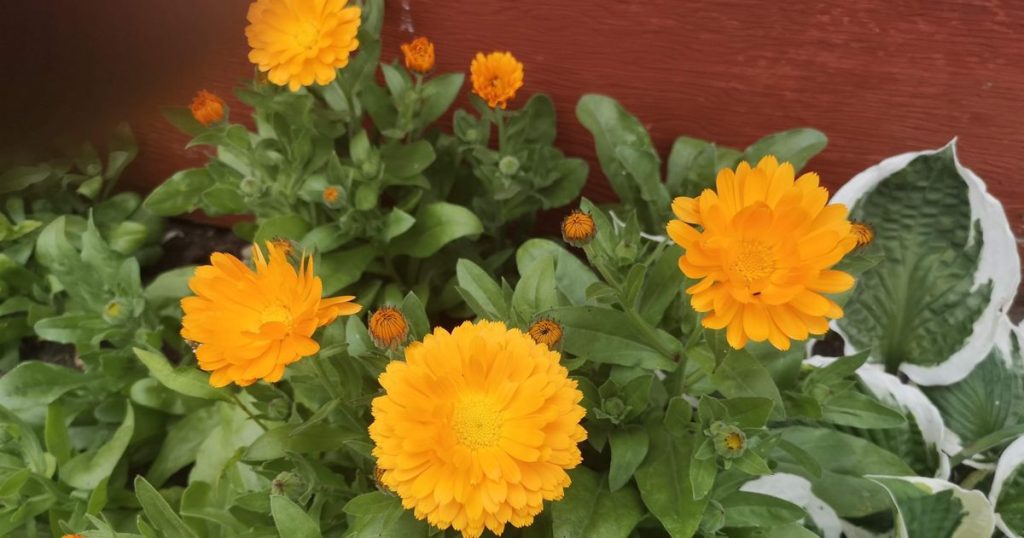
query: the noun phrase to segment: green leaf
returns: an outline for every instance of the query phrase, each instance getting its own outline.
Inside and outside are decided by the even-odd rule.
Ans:
[[[90,383],[93,379],[79,371],[49,363],[29,361],[20,363],[0,378],[0,405],[12,411],[44,407],[49,405],[67,392]]]
[[[555,264],[555,278],[559,291],[567,297],[573,305],[578,305],[586,302],[586,290],[592,284],[599,281],[593,271],[562,246],[547,239],[529,239],[521,245],[516,252],[516,262],[519,274],[526,274],[534,263],[549,258],[554,258]]]
[[[636,489],[630,486],[611,493],[605,484],[604,477],[585,467],[581,466],[569,472],[572,484],[566,491],[563,499],[550,507],[553,525],[553,535],[562,538],[619,538],[629,536],[644,514],[642,503]]]
[[[757,493],[742,491],[735,491],[725,496],[719,501],[725,510],[725,527],[772,527],[797,522],[806,517],[805,511],[793,503],[771,496]]]
[[[364,432],[357,433],[334,426],[322,425],[312,430],[296,432],[298,425],[288,424],[267,431],[254,441],[245,453],[244,459],[248,461],[266,461],[285,457],[286,452],[305,453],[323,452],[340,449],[353,441],[359,440],[366,436]]]
[[[1024,422],[1024,364],[1017,350],[1003,351],[997,346],[992,349],[984,360],[979,364],[962,380],[951,385],[921,388],[940,411],[946,426],[958,435],[965,445],[1006,427]]]
[[[286,215],[279,215],[260,221],[255,235],[254,242],[262,246],[265,242],[280,238],[296,241],[301,241],[306,234],[310,231],[311,227],[308,221],[294,214],[288,214]]]
[[[423,258],[433,255],[444,246],[451,242],[464,237],[478,236],[483,230],[483,225],[474,213],[465,207],[444,202],[436,202],[422,207],[416,216],[416,222],[410,230],[396,239],[390,246],[393,254],[411,256],[415,258]]]
[[[220,422],[220,412],[216,406],[208,406],[187,415],[167,428],[165,438],[157,455],[146,474],[147,480],[159,487],[175,473],[195,461],[200,447]]]
[[[639,426],[632,425],[621,429],[613,430],[609,439],[611,450],[611,461],[608,478],[608,486],[611,492],[617,491],[627,484],[646,456],[649,448],[649,438],[646,430]]]
[[[589,361],[639,367],[651,370],[659,369],[669,371],[674,370],[676,366],[674,362],[646,344],[643,337],[626,314],[617,310],[588,306],[574,306],[550,310],[546,314],[564,326],[563,350]]]
[[[60,466],[70,459],[72,453],[72,449],[63,407],[59,402],[54,402],[49,404],[44,427],[44,437],[47,451],[55,457],[58,466]]]
[[[198,538],[195,533],[175,512],[159,492],[143,477],[137,476],[134,482],[136,495],[147,518],[155,528],[159,529],[163,538]]]
[[[290,538],[318,538],[322,536],[317,522],[313,518],[286,496],[278,495],[271,495],[271,512],[277,529],[281,536],[286,536]]]
[[[195,274],[196,266],[187,266],[169,270],[158,275],[145,287],[144,296],[148,304],[158,304],[170,302],[177,303],[184,297],[190,295],[188,283]]]
[[[902,413],[883,404],[873,397],[852,390],[848,390],[828,398],[822,405],[822,420],[836,424],[860,428],[893,428],[904,426],[907,422]]]
[[[323,293],[329,296],[358,281],[361,276],[377,254],[376,248],[371,245],[362,245],[355,247],[331,252],[323,255],[317,268],[317,273],[321,276],[323,283]]]
[[[513,293],[512,305],[522,320],[528,321],[533,319],[538,313],[558,306],[554,262],[553,258],[547,258],[531,265],[527,272],[523,274]]]
[[[803,169],[809,159],[823,150],[827,144],[827,137],[820,131],[810,128],[797,128],[768,135],[756,142],[746,149],[744,158],[754,166],[763,156],[774,155],[780,163],[789,161],[797,172]]]
[[[459,293],[479,317],[497,320],[506,319],[509,308],[501,288],[481,267],[466,259],[460,259],[456,264],[456,270]]]
[[[53,172],[49,167],[45,166],[33,167],[23,166],[9,169],[0,174],[0,195],[6,195],[6,194],[19,191],[44,180]]]
[[[418,123],[421,129],[428,126],[441,117],[447,111],[458,94],[464,80],[464,73],[446,73],[431,77],[421,88],[422,105],[419,112]]]
[[[426,522],[416,519],[411,512],[403,509],[401,502],[397,497],[375,491],[357,496],[348,502],[343,509],[349,516],[349,527],[344,538],[375,538],[390,537],[427,538],[430,534],[430,528]]]
[[[381,157],[385,164],[385,177],[399,179],[412,177],[424,172],[434,161],[436,156],[431,144],[425,140],[420,140],[413,143],[404,145],[396,144],[388,146],[382,149]]]
[[[76,455],[65,463],[60,469],[60,480],[76,489],[91,490],[98,486],[111,475],[128,446],[135,429],[134,411],[130,403],[126,403],[126,409],[125,416],[121,424],[107,442],[98,448]]]
[[[712,457],[699,457],[700,451],[694,451],[691,456],[689,472],[689,480],[693,493],[695,499],[704,499],[710,492],[714,484],[718,472],[718,468],[716,458]],[[706,438],[705,443],[710,442]]]
[[[943,480],[911,476],[899,477],[871,476],[872,480],[884,487],[891,498],[895,509],[895,535],[901,538],[914,538],[918,537],[941,538],[993,536],[995,517],[992,505],[981,491],[967,490]]]
[[[161,109],[161,113],[169,122],[182,131],[192,136],[196,136],[207,129],[195,119],[188,107],[167,107]]]
[[[205,168],[183,170],[177,172],[151,192],[144,202],[144,207],[156,215],[165,216],[174,216],[189,212],[197,208],[203,192],[214,184],[213,178]]]
[[[759,428],[764,427],[771,414],[774,404],[773,400],[769,398],[753,397],[733,397],[721,401],[727,410],[729,421],[737,426],[741,428]]]
[[[845,317],[838,322],[849,342],[859,349],[871,348],[873,357],[884,362],[891,373],[901,364],[934,365],[944,362],[964,347],[975,332],[974,324],[990,306],[993,288],[991,279],[974,283],[983,244],[996,238],[987,235],[1001,230],[983,228],[972,211],[969,184],[957,168],[953,147],[949,146],[939,152],[919,155],[900,169],[890,174],[857,200],[850,217],[873,226],[875,237],[871,247],[885,255],[878,265],[862,274],[845,308]],[[973,336],[976,340],[989,331],[987,327]]]
[[[149,370],[150,374],[164,386],[173,391],[188,396],[204,399],[229,401],[230,397],[226,391],[219,390],[210,386],[206,375],[193,368],[188,367],[182,368],[174,368],[162,354],[139,348],[133,348],[135,354],[139,359]]]
[[[661,523],[672,538],[690,538],[697,532],[708,499],[706,496],[696,501],[688,478],[691,455],[694,449],[694,437],[678,438],[672,437],[657,425],[649,429],[651,444],[648,455],[644,462],[638,469],[635,476],[643,501],[650,511]]]
[[[576,108],[576,115],[581,124],[590,131],[594,138],[599,161],[602,169],[620,199],[626,204],[637,208],[646,229],[660,231],[668,219],[670,204],[668,192],[660,177],[660,159],[654,148],[649,135],[640,122],[613,99],[602,95],[588,94],[581,97]]]
[[[431,326],[424,306],[421,300],[414,293],[409,292],[403,300],[400,309],[405,316],[409,323],[410,337],[413,340],[419,340],[431,332]]]
[[[771,417],[779,419],[785,418],[785,408],[780,394],[769,372],[761,363],[748,352],[744,350],[730,350],[711,376],[711,382],[717,390],[729,398],[740,397],[752,397],[767,398],[774,402]]]
[[[773,455],[780,464],[776,471],[801,475],[810,481],[815,495],[834,508],[840,517],[862,517],[888,508],[889,504],[880,486],[864,478],[867,474],[876,474],[897,476],[914,474],[913,470],[898,456],[881,448],[866,440],[833,430],[800,426],[794,426],[776,430],[783,440],[793,444],[814,459],[823,471],[817,476],[785,451],[776,451]]]
[[[716,148],[715,144],[702,140],[683,136],[675,140],[671,149],[666,168],[666,185],[671,195],[695,197],[707,188],[714,188],[717,173],[716,160]]]
[[[384,224],[384,228],[382,232],[382,240],[388,242],[408,231],[414,224],[416,219],[412,216],[398,208],[394,208],[385,218]]]
[[[216,185],[203,192],[201,196],[201,204],[205,213],[212,216],[219,215],[247,214],[251,211],[251,207],[244,200],[239,190],[235,187],[227,185]]]

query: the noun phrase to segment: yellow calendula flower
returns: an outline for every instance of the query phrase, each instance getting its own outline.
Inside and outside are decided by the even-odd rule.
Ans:
[[[587,437],[580,423],[585,413],[577,385],[559,363],[559,354],[500,322],[482,321],[475,324],[466,322],[449,333],[441,328],[405,349],[405,361],[391,361],[379,380],[386,393],[372,401],[373,421],[369,429],[383,485],[402,499],[403,506],[439,529],[455,528],[466,538],[478,538],[486,527],[499,536],[507,523],[520,527],[530,524],[543,507],[543,501],[561,499],[571,480],[566,472],[582,461],[577,444]]]
[[[383,306],[371,315],[368,322],[368,331],[372,340],[378,347],[392,349],[398,347],[408,337],[408,322],[400,310],[392,306]]]
[[[425,37],[418,37],[410,42],[401,44],[400,48],[403,53],[405,65],[409,70],[423,74],[427,73],[433,69],[435,62],[435,56],[434,45],[430,40]]]
[[[679,219],[668,222],[668,235],[686,251],[679,261],[679,267],[686,276],[701,281],[687,289],[694,310],[707,313],[702,324],[711,329],[727,329],[727,340],[733,348],[740,349],[749,341],[767,341],[780,350],[789,349],[791,340],[804,340],[811,334],[820,335],[828,331],[828,320],[843,317],[843,310],[824,294],[845,292],[854,285],[853,276],[831,268],[857,245],[843,204],[828,204],[828,191],[820,186],[817,174],[807,173],[794,180],[794,169],[790,163],[779,164],[773,156],[762,158],[755,169],[743,161],[735,170],[725,169],[718,174],[716,190],[706,189],[698,198],[679,197],[672,202],[672,210]]]
[[[874,238],[874,232],[870,226],[862,222],[852,222],[851,229],[851,233],[855,238],[858,246],[866,246],[872,242]]]
[[[258,0],[249,6],[245,33],[250,47],[249,60],[258,66],[259,70],[266,73],[270,82],[279,85],[287,85],[292,91],[317,83],[325,86],[335,79],[337,70],[348,65],[350,55],[359,45],[356,37],[360,23],[361,9],[357,6],[346,6],[348,0]]]
[[[510,52],[492,52],[486,55],[478,52],[472,62],[470,70],[474,93],[486,101],[491,108],[506,108],[508,102],[514,98],[518,89],[523,86],[524,72],[523,66]]]
[[[219,122],[224,118],[225,110],[225,103],[220,97],[204,89],[199,91],[193,99],[190,105],[190,111],[196,121],[202,125],[207,126]]]
[[[267,242],[267,256],[257,247],[253,248],[255,272],[231,254],[215,253],[211,256],[211,265],[200,266],[188,284],[195,295],[182,299],[183,318],[182,337],[195,343],[195,350],[200,369],[211,372],[210,384],[218,388],[233,382],[241,386],[249,385],[260,379],[270,382],[281,380],[286,365],[317,352],[320,345],[310,337],[318,327],[328,324],[339,316],[355,314],[361,309],[352,296],[321,298],[322,286],[320,278],[314,275],[312,257],[303,257],[297,270],[288,260],[286,252],[273,242]]]

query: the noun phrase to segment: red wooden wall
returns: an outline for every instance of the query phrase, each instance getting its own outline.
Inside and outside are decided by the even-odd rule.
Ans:
[[[569,153],[594,158],[590,135],[576,123],[572,110],[582,92],[610,93],[641,118],[664,153],[677,135],[685,134],[742,147],[766,133],[797,126],[814,126],[829,134],[830,147],[810,164],[834,187],[889,154],[936,147],[959,135],[962,160],[988,181],[991,190],[1007,207],[1016,234],[1024,236],[1024,182],[1020,174],[1024,132],[1024,41],[1021,34],[1024,3],[1018,0],[923,1],[861,0],[854,2],[723,0],[712,2],[684,2],[677,0],[390,0],[386,17],[385,60],[396,56],[399,42],[410,37],[407,25],[437,42],[439,67],[445,71],[466,68],[475,50],[511,49],[526,65],[526,91],[551,93],[558,106],[561,146]],[[154,186],[176,170],[203,161],[202,153],[183,150],[186,139],[161,118],[158,107],[186,103],[197,89],[206,88],[224,95],[251,73],[243,31],[248,0],[92,0],[85,2],[44,1],[0,3],[1,144],[50,141],[59,133],[72,137],[101,133],[120,120],[130,121],[141,143],[141,154],[128,179],[139,190]],[[597,199],[609,199],[611,191],[595,166],[585,194]]]

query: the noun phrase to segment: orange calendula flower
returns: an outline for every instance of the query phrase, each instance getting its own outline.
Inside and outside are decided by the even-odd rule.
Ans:
[[[762,158],[755,169],[743,161],[735,170],[725,169],[718,173],[716,190],[707,189],[697,198],[678,197],[672,202],[672,210],[679,219],[668,222],[668,235],[686,251],[679,261],[679,267],[686,276],[701,280],[686,290],[696,311],[707,313],[702,324],[710,329],[727,329],[727,340],[733,348],[742,349],[749,340],[767,341],[780,350],[789,349],[791,340],[805,340],[810,334],[819,335],[828,331],[828,320],[843,317],[843,310],[825,295],[847,291],[855,284],[853,276],[831,268],[857,245],[843,204],[828,204],[828,191],[820,186],[817,174],[807,173],[794,180],[794,169],[790,163],[779,164],[773,156]]]
[[[508,102],[514,98],[518,89],[522,87],[524,76],[523,64],[517,61],[510,52],[493,52],[486,55],[478,52],[472,62],[470,70],[474,93],[486,101],[491,108],[506,108]]]
[[[250,47],[249,60],[258,66],[259,70],[266,73],[269,81],[278,85],[286,85],[293,91],[315,83],[326,85],[335,79],[337,70],[348,65],[350,55],[359,45],[356,37],[360,23],[361,9],[356,6],[346,6],[348,0],[257,0],[249,6],[245,33]]]
[[[455,528],[468,538],[478,538],[486,528],[500,535],[508,522],[517,527],[528,526],[542,509],[544,501],[561,499],[571,480],[566,472],[582,461],[577,444],[587,438],[580,422],[585,413],[577,385],[559,363],[559,354],[500,322],[482,321],[475,324],[466,322],[449,333],[440,327],[421,341],[405,348],[405,361],[392,361],[379,379],[386,394],[373,399],[370,432],[382,484],[401,498],[404,507],[439,529]]]
[[[545,318],[536,321],[529,327],[528,334],[538,343],[544,344],[552,348],[559,343],[563,335],[562,327],[554,320]]]
[[[435,63],[435,56],[434,45],[430,40],[425,37],[418,37],[408,43],[401,44],[400,48],[403,53],[405,66],[412,71],[424,74],[432,70]]]
[[[851,227],[851,234],[856,238],[857,246],[866,246],[872,242],[874,238],[874,233],[871,227],[865,223],[861,222],[852,222]]]
[[[320,278],[314,275],[312,257],[302,257],[298,271],[288,260],[286,252],[273,242],[267,242],[267,256],[257,247],[253,248],[255,272],[231,254],[215,253],[211,256],[211,265],[199,266],[189,284],[195,295],[182,299],[183,318],[182,337],[197,344],[195,350],[200,369],[211,372],[210,384],[218,388],[233,383],[246,387],[260,379],[273,383],[280,380],[287,365],[319,351],[319,344],[311,338],[315,330],[340,316],[355,314],[361,309],[352,296],[321,298],[322,286]]]
[[[84,536],[80,534],[65,534],[61,537],[64,538],[84,538]]]
[[[597,232],[595,222],[591,215],[581,210],[572,210],[563,220],[561,224],[561,230],[564,241],[574,246],[581,247],[587,244],[593,239]]]
[[[370,316],[368,323],[368,330],[371,338],[377,347],[393,349],[403,343],[408,335],[408,323],[405,317],[399,309],[392,306],[383,306]]]
[[[204,89],[199,91],[193,99],[189,107],[194,119],[204,126],[208,126],[223,120],[225,112],[225,103],[220,97]]]

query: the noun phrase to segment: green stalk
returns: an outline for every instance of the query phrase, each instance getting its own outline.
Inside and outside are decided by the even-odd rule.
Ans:
[[[246,415],[261,427],[264,431],[268,431],[268,427],[242,402],[237,393],[232,393],[231,396],[232,398],[239,407]]]

